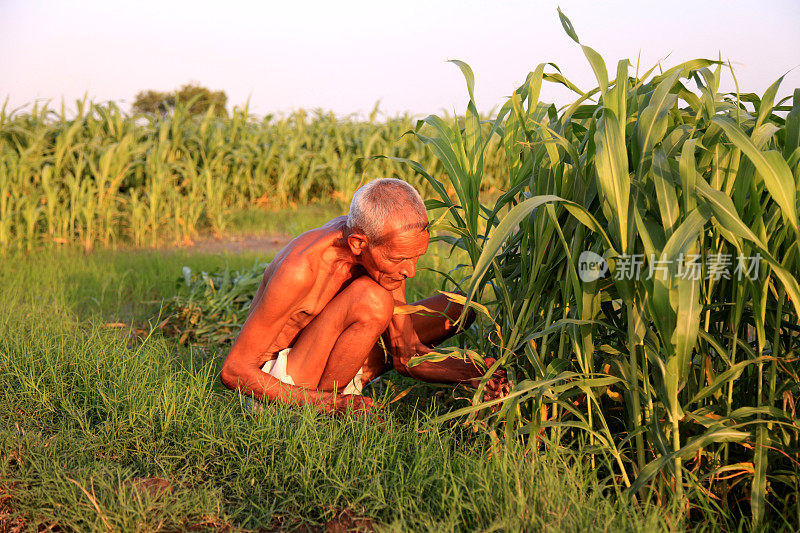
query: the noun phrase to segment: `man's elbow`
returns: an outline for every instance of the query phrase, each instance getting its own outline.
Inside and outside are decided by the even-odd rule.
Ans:
[[[459,325],[457,332],[460,333],[469,329],[474,322],[476,318],[476,312],[472,309],[468,309],[466,315],[464,322]]]
[[[449,302],[445,311],[445,313],[449,323],[447,328],[452,328],[461,317],[464,312],[463,306],[453,302]],[[468,329],[472,325],[476,318],[476,313],[474,309],[468,308],[465,314],[464,320],[458,324],[456,333],[460,333]],[[464,292],[456,290],[455,293],[464,296]]]
[[[408,365],[410,360],[410,356],[397,354],[392,357],[392,365],[395,370],[402,375],[406,376],[410,376]]]
[[[220,374],[220,379],[225,386],[230,389],[235,390],[239,389],[241,372],[239,370],[235,365],[226,360],[222,367]]]

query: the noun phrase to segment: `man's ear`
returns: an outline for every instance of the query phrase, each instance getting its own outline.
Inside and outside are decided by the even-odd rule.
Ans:
[[[368,240],[366,236],[360,233],[351,233],[347,238],[347,243],[350,248],[351,252],[355,255],[361,255],[362,252],[366,247],[368,243]]]

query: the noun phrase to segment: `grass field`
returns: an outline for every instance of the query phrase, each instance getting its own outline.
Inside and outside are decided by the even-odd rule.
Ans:
[[[481,117],[474,98],[475,76],[468,64],[453,60],[464,76],[468,101],[462,117],[428,115],[409,132],[408,116],[377,123],[339,121],[325,113],[256,121],[241,109],[225,120],[187,117],[179,110],[165,117],[128,117],[114,107],[85,104],[75,119],[46,110],[0,114],[0,302],[0,385],[2,509],[16,520],[81,529],[294,528],[348,520],[395,528],[455,530],[706,528],[797,531],[800,526],[800,373],[800,90],[778,99],[782,77],[760,95],[739,90],[732,64],[705,58],[647,68],[623,58],[613,68],[579,37],[570,20],[559,11],[564,32],[583,52],[598,84],[587,90],[576,87],[553,63],[539,63],[492,118]],[[220,359],[238,329],[264,263],[284,239],[346,211],[346,202],[362,180],[395,175],[421,187],[437,241],[424,259],[426,267],[409,290],[412,300],[455,283],[479,312],[466,338],[424,357],[492,357],[507,373],[514,389],[504,398],[481,403],[481,392],[419,385],[394,375],[371,392],[388,407],[368,420],[332,420],[308,411],[271,406],[254,417],[217,381]],[[543,83],[560,83],[575,92],[573,103],[559,107],[539,100]],[[202,231],[257,244],[247,253],[226,256],[229,245],[202,235]],[[139,249],[202,239],[195,251]],[[726,76],[738,87],[734,94],[719,91]]]
[[[245,530],[354,525],[402,530],[648,530],[668,529],[669,507],[637,509],[616,495],[615,488],[579,454],[563,449],[543,449],[534,454],[492,447],[486,434],[457,426],[432,424],[430,419],[454,405],[452,387],[418,387],[380,412],[382,419],[331,419],[311,411],[271,405],[258,416],[245,411],[235,394],[223,388],[217,378],[222,347],[182,348],[173,339],[146,330],[159,314],[160,302],[174,295],[182,265],[200,269],[251,267],[260,255],[202,255],[178,251],[93,252],[53,251],[11,258],[0,265],[0,331],[0,530],[56,526],[69,530],[148,530],[184,528]],[[395,375],[371,393],[385,402],[412,383]],[[434,290],[433,278],[421,278],[418,293]]]

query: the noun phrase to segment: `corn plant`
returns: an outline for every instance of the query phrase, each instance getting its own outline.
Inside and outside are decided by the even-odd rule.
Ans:
[[[461,128],[432,115],[420,122],[415,134],[441,163],[447,179],[442,181],[418,161],[406,161],[437,192],[429,207],[447,209],[447,222],[439,225],[444,240],[465,251],[470,263],[463,276],[447,275],[460,284],[466,305],[479,310],[473,346],[448,350],[425,357],[493,355],[497,360],[487,374],[504,365],[514,386],[508,397],[483,403],[477,390],[473,405],[444,417],[467,416],[532,447],[582,444],[607,462],[609,474],[627,495],[638,500],[672,497],[693,517],[716,508],[730,517],[748,513],[754,526],[769,518],[796,529],[800,515],[798,491],[800,428],[793,403],[800,393],[796,362],[800,351],[800,233],[797,196],[800,191],[800,93],[775,103],[780,79],[760,97],[750,93],[720,94],[720,77],[731,68],[719,61],[696,58],[663,71],[659,64],[642,73],[622,59],[611,78],[601,56],[580,41],[569,19],[558,11],[566,33],[582,49],[598,81],[594,89],[582,91],[548,63],[539,65],[490,121],[481,121],[473,98],[474,76],[469,66],[456,60],[467,82],[469,101]],[[481,196],[490,140],[499,139],[506,156],[510,184],[493,204],[485,205]],[[539,101],[542,82],[560,83],[576,93],[576,101],[560,108]]]
[[[233,212],[256,206],[282,207],[299,202],[336,199],[345,203],[361,183],[372,178],[398,176],[424,189],[428,186],[410,169],[399,169],[388,161],[370,159],[377,154],[418,159],[436,174],[440,168],[418,140],[404,134],[412,123],[409,117],[391,117],[382,122],[340,119],[330,113],[298,111],[286,117],[257,119],[245,108],[236,108],[230,117],[221,118],[209,113],[201,117],[192,117],[182,105],[165,117],[125,115],[114,103],[99,105],[83,100],[76,103],[74,116],[67,113],[64,103],[58,111],[39,105],[14,111],[0,110],[0,186],[4,192],[0,210],[0,245],[3,249],[29,249],[54,243],[78,244],[87,249],[97,245],[112,246],[125,241],[140,246],[193,240],[201,231],[225,232]],[[484,181],[487,189],[501,187],[507,178],[502,163],[504,155],[494,140],[492,158],[493,177]]]

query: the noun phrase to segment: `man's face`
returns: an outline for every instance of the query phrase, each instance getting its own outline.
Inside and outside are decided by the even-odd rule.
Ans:
[[[368,244],[362,255],[362,265],[370,276],[383,287],[391,291],[399,288],[405,279],[413,277],[416,272],[416,264],[419,258],[426,253],[430,236],[427,230],[416,228],[406,229],[398,228],[396,223],[388,222],[383,239],[379,244]]]

